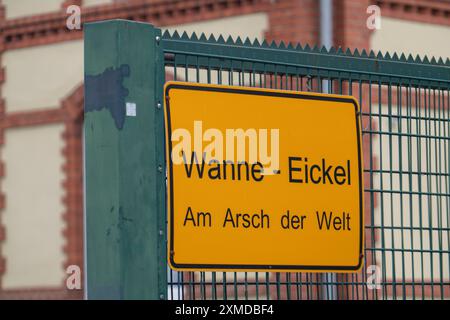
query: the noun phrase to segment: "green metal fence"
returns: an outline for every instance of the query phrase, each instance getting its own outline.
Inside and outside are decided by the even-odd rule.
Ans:
[[[150,25],[125,21],[110,21],[85,25],[85,85],[86,231],[88,298],[235,299],[446,299],[450,298],[450,71],[450,61],[401,56],[314,48],[219,37],[192,36],[163,33]],[[323,273],[185,272],[181,273],[168,270],[166,261],[164,155],[162,99],[165,77],[177,80],[302,91],[328,92],[353,95],[359,100],[362,114],[365,196],[365,249],[363,270],[355,274]],[[120,111],[127,100],[136,103],[138,117],[126,118]]]
[[[366,214],[365,239],[365,266],[359,274],[337,274],[197,272],[181,273],[169,272],[169,296],[175,299],[419,299],[450,298],[449,253],[450,233],[450,177],[450,126],[449,109],[450,63],[402,56],[376,55],[372,52],[346,52],[305,47],[237,39],[209,37],[165,32],[162,39],[166,75],[171,75],[176,80],[194,82],[345,94],[356,96],[362,108]]]

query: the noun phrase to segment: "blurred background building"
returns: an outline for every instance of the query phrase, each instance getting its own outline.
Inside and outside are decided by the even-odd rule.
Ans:
[[[65,283],[67,265],[83,265],[82,128],[83,88],[83,30],[69,30],[65,24],[69,16],[65,10],[70,4],[81,7],[81,23],[118,18],[149,22],[164,29],[228,36],[255,39],[321,45],[319,0],[75,0],[0,0],[0,234],[0,298],[83,298],[83,290],[67,290]],[[447,58],[450,52],[450,2],[443,0],[333,0],[333,47],[354,48],[394,53]],[[366,10],[371,5],[378,5],[381,10],[381,29],[370,30],[366,24],[369,14]]]

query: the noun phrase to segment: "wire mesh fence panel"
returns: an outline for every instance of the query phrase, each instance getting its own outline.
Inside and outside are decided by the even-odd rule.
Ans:
[[[393,57],[362,53],[297,47],[228,39],[191,36],[165,33],[162,40],[163,44],[166,79],[201,83],[341,94],[354,96],[360,103],[363,135],[365,242],[364,267],[360,272],[347,274],[335,273],[223,272],[176,272],[168,269],[168,294],[171,299],[410,299],[450,299],[450,200],[450,116],[450,61],[420,60],[403,57]]]

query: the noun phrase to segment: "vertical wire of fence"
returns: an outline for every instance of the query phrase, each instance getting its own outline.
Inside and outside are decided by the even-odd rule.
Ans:
[[[322,49],[269,43],[237,39],[227,39],[174,33],[166,33],[163,38],[166,79],[202,83],[302,91],[322,92],[323,81],[327,81],[328,91],[337,94],[351,95],[358,99],[362,114],[363,152],[364,164],[365,237],[364,266],[361,272],[350,274],[300,273],[241,272],[176,272],[168,269],[168,294],[171,299],[395,299],[450,299],[450,145],[450,62],[404,57],[376,55],[372,53]]]

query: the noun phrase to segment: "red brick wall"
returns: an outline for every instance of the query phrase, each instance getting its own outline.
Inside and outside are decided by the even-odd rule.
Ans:
[[[163,26],[202,21],[238,15],[267,11],[270,5],[270,0],[223,0],[219,1],[201,0],[185,0],[181,2],[175,2],[163,0],[142,0],[138,1],[120,2],[92,7],[82,8],[81,13],[81,22],[84,23],[102,20],[115,19],[125,19],[138,21],[149,22],[157,26]],[[78,39],[82,39],[82,30],[67,30],[66,25],[67,14],[64,9],[57,12],[41,14],[36,16],[24,17],[8,20],[3,25],[4,31],[3,36],[5,43],[6,49],[20,48]]]
[[[83,272],[83,189],[82,144],[83,102],[83,86],[81,85],[62,102],[60,108],[50,108],[33,111],[12,112],[2,116],[0,129],[2,134],[5,129],[32,126],[47,125],[53,123],[64,123],[65,129],[61,137],[64,141],[64,146],[61,151],[64,158],[64,163],[61,169],[65,174],[65,178],[62,184],[64,195],[61,200],[64,204],[66,209],[61,213],[65,224],[64,232],[65,244],[62,249],[66,255],[65,263],[60,267],[64,270],[70,265],[78,265]],[[59,299],[82,299],[84,290],[65,290],[65,279],[59,288],[47,288],[16,290],[2,290],[0,282],[0,299],[42,299],[46,298]],[[0,271],[5,271],[5,259],[3,259],[3,267]],[[6,238],[2,237],[0,241]]]
[[[372,2],[381,8],[382,16],[405,20],[450,26],[450,5],[448,1],[436,0],[373,0]]]
[[[366,12],[367,7],[373,2],[370,0],[360,0],[356,1],[350,0],[334,0],[334,41],[334,45],[337,47],[341,46],[343,48],[358,48],[361,52],[361,49],[369,49],[370,45],[370,31],[366,26],[366,21],[369,15]]]
[[[82,6],[82,2],[84,2],[81,0],[65,0],[61,5],[62,10],[65,12],[67,7],[71,5],[73,5]]]
[[[307,44],[312,45],[318,45],[320,40],[319,27],[319,1],[315,0],[298,0],[294,1],[290,0],[278,0],[273,2],[268,11],[270,29],[266,33],[266,39],[269,41],[280,41],[296,43],[300,42],[303,45]]]
[[[312,45],[318,44],[319,38],[319,0],[223,0],[219,1],[197,0],[186,0],[182,2],[174,2],[162,0],[141,0],[104,5],[82,9],[82,23],[108,19],[118,18],[149,22],[157,26],[162,26],[214,19],[230,16],[259,12],[268,12],[270,27],[266,34],[268,40],[280,40]],[[373,4],[379,5],[383,16],[444,25],[450,25],[450,5],[444,1],[436,0],[334,0],[335,15],[334,19],[335,31],[335,44],[347,47],[366,47],[364,43],[369,40],[367,30],[360,29],[365,23],[367,16],[365,12],[368,5]],[[27,47],[35,45],[43,45],[55,42],[82,39],[82,31],[68,31],[65,25],[67,15],[64,10],[57,12],[13,19],[2,23],[3,31],[2,35],[7,49]],[[78,4],[80,0],[69,0],[64,3],[63,7],[70,3]]]
[[[83,256],[83,236],[84,232],[83,223],[83,152],[82,141],[84,92],[82,83],[73,93],[62,102],[63,118],[65,129],[61,137],[65,142],[62,152],[64,159],[62,170],[64,172],[65,178],[62,184],[65,191],[62,201],[65,206],[66,210],[63,214],[63,219],[65,223],[63,234],[66,240],[63,250],[66,255],[66,260],[62,266],[65,270],[69,265],[76,265],[80,267],[83,276],[84,257]],[[78,292],[82,298],[82,290]],[[63,282],[62,286],[66,285]]]

